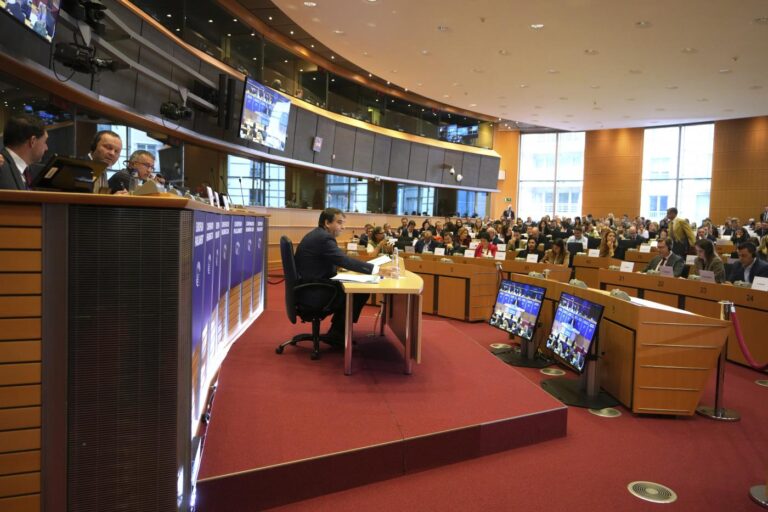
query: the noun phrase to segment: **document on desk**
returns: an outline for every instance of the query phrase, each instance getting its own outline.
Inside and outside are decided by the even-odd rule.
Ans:
[[[352,273],[342,273],[335,276],[330,279],[342,282],[349,282],[369,284],[378,284],[382,278],[378,275],[371,275]]]
[[[390,262],[392,260],[386,255],[381,255],[377,257],[369,260],[367,262],[375,266],[379,266],[386,263]]]

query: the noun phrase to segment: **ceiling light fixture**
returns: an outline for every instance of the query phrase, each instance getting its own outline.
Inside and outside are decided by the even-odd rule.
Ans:
[[[589,86],[591,87],[590,88],[594,89],[598,89],[601,87],[598,85],[594,84]]]
[[[591,56],[593,56],[599,54],[599,51],[594,49],[585,49],[584,52],[584,54]]]
[[[172,14],[171,13],[167,13],[169,14],[166,14],[167,19],[168,18],[172,18]]]
[[[547,73],[552,74],[558,74],[559,72],[558,70],[554,69],[549,69],[548,68]]]
[[[290,35],[294,35],[294,31],[292,30],[289,31]]]
[[[544,28],[544,24],[539,23],[535,23],[530,25],[530,28],[534,30],[540,30]]]
[[[685,54],[692,54],[697,53],[698,50],[695,48],[689,47],[685,47],[681,49],[681,52]]]
[[[456,176],[456,180],[457,182],[461,182],[463,179],[463,178],[462,174],[457,174]]]
[[[478,105],[475,103],[471,103],[470,102],[469,107],[475,107]]]
[[[509,54],[509,51],[505,49],[501,49],[498,51],[499,55],[506,56],[510,55]]]
[[[235,18],[233,20],[233,22],[237,23],[235,22],[239,21]]]
[[[678,89],[678,86],[674,85],[670,85],[666,86],[666,89],[670,90],[674,90]]]
[[[331,55],[331,59],[334,60],[335,60],[335,55]]]
[[[768,17],[759,17],[753,19],[753,23],[758,24],[764,25],[768,25]]]
[[[731,69],[727,68],[722,68],[721,70],[720,68],[718,72],[721,74],[727,74],[731,73]]]
[[[317,6],[317,3],[312,1],[304,1],[303,4],[306,7],[312,8]]]
[[[528,84],[522,83],[518,86],[521,88],[527,88],[529,87]]]
[[[438,24],[437,29],[439,32],[446,32],[450,30],[450,29],[448,26],[444,25],[439,25]]]
[[[419,52],[422,53],[420,54],[425,56],[430,54],[429,50],[425,49],[423,49]]]
[[[635,27],[638,28],[649,28],[653,25],[652,24],[650,21],[645,20],[641,21],[635,22]]]
[[[332,32],[337,35],[343,35],[346,33],[343,30],[337,29]]]
[[[273,21],[273,17],[271,16],[269,16],[268,19],[269,21]]]
[[[629,72],[629,74],[633,74],[637,75],[642,74],[642,70],[636,69],[630,69]]]

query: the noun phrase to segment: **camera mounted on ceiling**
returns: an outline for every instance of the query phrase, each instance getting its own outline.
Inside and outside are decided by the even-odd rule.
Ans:
[[[99,0],[63,0],[61,7],[74,18],[89,25],[94,32],[99,35],[105,35],[106,27],[103,21],[106,15],[105,11],[108,8]]]
[[[191,119],[193,115],[192,109],[186,105],[189,92],[185,87],[178,86],[178,92],[182,100],[181,105],[175,102],[169,101],[162,103],[160,107],[160,114],[165,118],[174,121],[179,121]]]
[[[75,43],[57,43],[55,49],[54,56],[54,60],[78,72],[93,74],[103,71],[116,71],[124,69],[128,66],[112,59],[102,58],[96,57],[96,52],[95,48]]]

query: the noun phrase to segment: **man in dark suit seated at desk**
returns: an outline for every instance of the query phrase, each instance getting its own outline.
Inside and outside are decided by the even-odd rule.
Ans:
[[[2,160],[0,164],[0,189],[21,190],[29,190],[33,178],[30,166],[39,162],[47,150],[47,141],[48,135],[44,125],[40,119],[29,115],[19,115],[8,118],[4,128],[3,135],[4,147],[0,153]]]
[[[755,245],[750,242],[743,242],[738,247],[738,257],[739,261],[735,263],[728,277],[728,281],[733,282],[740,281],[752,283],[755,277],[768,277],[768,263],[762,261],[756,257],[757,249]]]
[[[341,210],[334,208],[328,208],[321,212],[317,227],[308,233],[299,244],[294,257],[301,283],[318,282],[330,282],[339,287],[339,292],[333,307],[333,315],[330,329],[327,334],[330,338],[329,344],[336,346],[344,346],[346,295],[338,281],[329,281],[336,273],[336,266],[366,274],[371,274],[374,268],[372,264],[349,257],[337,244],[336,239],[344,229],[345,216]],[[357,321],[369,294],[354,294],[353,321]],[[319,292],[315,297],[304,297],[303,299],[310,302],[317,299],[319,307],[328,298]]]
[[[657,246],[659,254],[650,260],[643,272],[646,272],[650,270],[659,271],[662,267],[667,266],[672,267],[674,277],[679,277],[682,275],[684,267],[684,262],[681,257],[671,252],[673,242],[669,239],[664,239],[659,241]]]

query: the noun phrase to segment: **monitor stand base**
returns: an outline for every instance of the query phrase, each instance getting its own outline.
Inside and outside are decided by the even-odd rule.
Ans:
[[[512,366],[532,368],[544,368],[553,365],[555,361],[547,359],[537,354],[535,354],[533,358],[529,358],[521,352],[513,350],[511,350],[495,354],[499,359]]]
[[[603,391],[599,391],[591,397],[583,387],[582,381],[563,377],[555,377],[541,382],[541,387],[553,396],[565,404],[572,406],[593,409],[600,409],[617,406],[619,402],[607,393]]]

